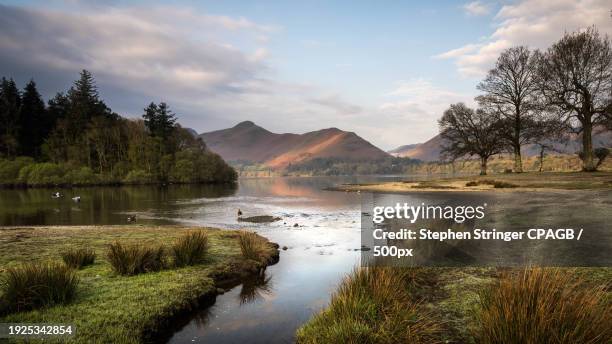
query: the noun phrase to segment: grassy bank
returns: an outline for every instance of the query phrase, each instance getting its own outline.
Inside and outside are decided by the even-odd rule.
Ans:
[[[534,339],[542,336],[552,343],[608,343],[612,335],[609,329],[609,313],[612,308],[612,292],[609,288],[612,278],[612,268],[547,269],[530,271],[527,278],[522,269],[477,268],[372,268],[367,274],[362,268],[347,276],[333,296],[328,308],[316,315],[297,332],[298,343],[326,343],[330,342],[371,343],[504,343],[543,342]],[[367,280],[366,275],[377,275],[376,279]],[[499,310],[509,312],[501,315]]]
[[[131,276],[122,276],[113,271],[106,257],[110,243],[118,242],[127,245],[171,246],[190,229],[174,226],[153,227],[149,226],[89,226],[85,227],[37,227],[0,229],[0,275],[5,275],[8,269],[21,266],[24,262],[61,262],[63,253],[75,248],[90,247],[97,257],[92,265],[85,266],[76,272],[79,282],[76,294],[70,303],[29,311],[13,313],[0,317],[0,322],[9,323],[23,322],[30,323],[56,323],[75,324],[76,334],[69,342],[82,343],[139,343],[165,330],[172,319],[196,307],[203,302],[210,302],[217,295],[217,285],[237,282],[242,278],[262,268],[278,259],[278,251],[274,245],[265,243],[255,260],[243,258],[238,232],[212,229],[202,229],[208,238],[208,249],[203,261],[195,265],[179,267],[170,267],[154,272],[149,272]]]
[[[370,184],[345,184],[337,186],[331,189],[337,191],[395,192],[402,193],[408,192],[433,191],[528,191],[551,190],[585,190],[612,189],[612,172],[595,172],[591,173],[575,172],[529,172],[527,173],[512,173],[492,174],[484,176],[477,175],[471,176],[452,177],[416,182],[409,181],[399,182],[386,182]]]

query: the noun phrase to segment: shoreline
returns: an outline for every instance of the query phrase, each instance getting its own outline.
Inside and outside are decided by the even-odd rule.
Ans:
[[[397,181],[363,184],[342,184],[324,189],[329,191],[358,192],[407,193],[438,192],[483,192],[487,191],[502,192],[570,191],[577,190],[612,190],[612,173],[608,172],[527,172],[521,173],[497,174],[440,178],[426,181]]]
[[[98,256],[94,265],[78,270],[77,275],[81,281],[76,299],[69,304],[29,311],[6,314],[0,317],[2,322],[42,322],[73,323],[77,328],[76,336],[67,338],[70,343],[84,343],[93,341],[134,343],[167,341],[178,328],[196,311],[214,304],[216,297],[278,262],[280,252],[277,245],[260,236],[265,244],[261,257],[258,261],[241,258],[237,242],[238,231],[204,227],[172,226],[113,225],[107,226],[22,226],[0,227],[0,247],[4,253],[0,260],[0,275],[8,266],[16,266],[27,261],[62,261],[58,254],[69,247],[86,246],[94,248]],[[204,263],[180,268],[173,268],[131,276],[119,276],[110,271],[110,266],[103,251],[108,244],[115,240],[130,244],[143,243],[172,243],[174,239],[189,230],[204,230],[208,236],[210,244],[209,255]]]

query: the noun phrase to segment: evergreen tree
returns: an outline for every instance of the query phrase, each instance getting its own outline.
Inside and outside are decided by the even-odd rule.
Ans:
[[[74,84],[68,92],[68,97],[70,105],[67,117],[69,124],[69,135],[75,139],[79,137],[85,129],[92,118],[98,116],[111,116],[111,111],[100,99],[95,81],[91,73],[86,70],[81,70],[80,77]]]
[[[37,89],[35,83],[32,79],[26,86],[23,93],[21,105],[19,122],[20,126],[19,145],[21,155],[36,157],[40,156],[41,150],[41,146],[44,140],[48,135],[50,130],[46,116],[44,103]]]
[[[165,102],[162,102],[158,105],[152,102],[148,107],[144,109],[146,111],[143,115],[144,122],[151,136],[159,138],[165,143],[168,143],[168,140],[173,133],[175,128],[176,120],[175,114],[171,111]]]
[[[3,77],[0,86],[0,120],[3,128],[0,133],[0,147],[2,152],[9,157],[11,157],[15,155],[18,149],[19,127],[19,115],[21,103],[21,96],[16,84],[12,78],[8,80]]]

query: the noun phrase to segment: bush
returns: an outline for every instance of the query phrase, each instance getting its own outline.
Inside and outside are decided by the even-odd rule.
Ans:
[[[207,252],[208,246],[208,236],[202,231],[194,231],[184,235],[177,240],[172,247],[171,251],[174,261],[175,266],[179,266],[194,265],[201,262],[204,258]]]
[[[8,268],[0,281],[0,288],[2,297],[0,300],[0,313],[19,312],[59,304],[64,304],[70,302],[73,298],[76,292],[79,281],[74,270],[65,265],[56,263],[40,264],[34,264],[30,263],[17,267]]]
[[[67,182],[64,178],[64,171],[59,165],[51,163],[39,163],[25,166],[20,170],[19,177],[19,181],[31,185],[51,185],[62,184]]]
[[[322,312],[316,315],[304,326],[297,331],[298,343],[434,343],[441,329],[440,324],[434,320],[428,312],[420,308],[418,301],[411,299],[408,286],[413,283],[412,278],[420,274],[409,268],[375,267],[359,268],[343,280],[338,289],[332,296],[329,307]]]
[[[72,268],[79,269],[86,266],[93,264],[96,256],[95,251],[89,248],[82,248],[78,249],[70,249],[61,255],[63,260],[66,265]]]
[[[612,336],[612,326],[610,326],[610,314],[612,314],[612,306],[603,289],[588,286],[570,273],[557,269],[528,268],[519,272],[503,274],[497,282],[480,293],[480,309],[477,315],[478,327],[476,335],[478,343],[606,343]]]
[[[107,257],[110,264],[115,272],[121,275],[134,275],[148,272],[159,271],[165,267],[165,249],[161,246],[154,247],[152,246],[137,245],[125,246],[118,242],[109,245]]]
[[[26,166],[34,163],[33,159],[29,157],[19,157],[13,160],[0,160],[0,184],[15,184],[19,182],[19,173],[22,168]]]
[[[97,184],[101,181],[95,173],[88,167],[81,167],[70,171],[66,174],[64,179],[74,185],[90,185]]]
[[[262,239],[256,233],[245,231],[241,231],[239,235],[239,243],[242,255],[245,259],[260,260],[262,256],[265,245]]]
[[[143,170],[137,169],[135,170],[131,170],[124,179],[124,182],[130,184],[144,184],[153,182],[154,179],[152,175]]]

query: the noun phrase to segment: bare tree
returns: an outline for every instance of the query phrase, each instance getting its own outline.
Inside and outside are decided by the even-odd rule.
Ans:
[[[584,31],[567,34],[559,41],[552,46],[539,58],[538,69],[538,79],[539,87],[547,103],[557,109],[562,115],[563,120],[582,134],[583,171],[592,171],[596,170],[593,157],[592,130],[595,125],[605,124],[609,109],[612,86],[612,50],[608,36],[602,38],[594,26]]]
[[[481,107],[487,108],[489,112],[503,122],[505,130],[501,131],[501,138],[514,154],[514,172],[523,172],[521,154],[521,146],[533,142],[534,138],[533,131],[534,119],[538,109],[538,102],[537,98],[538,92],[536,73],[537,67],[535,56],[527,47],[520,46],[508,49],[502,52],[498,59],[494,68],[489,71],[486,77],[476,88],[485,93],[476,99]]]
[[[503,148],[499,139],[499,124],[497,120],[483,109],[474,110],[461,103],[456,104],[452,104],[449,109],[445,111],[442,117],[439,121],[440,135],[445,142],[442,147],[442,155],[453,160],[467,156],[479,156],[481,164],[481,175],[486,175],[488,159],[493,155],[501,152]]]

